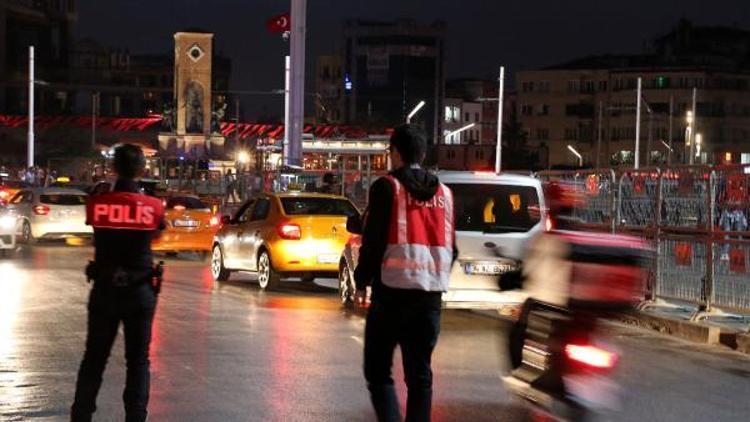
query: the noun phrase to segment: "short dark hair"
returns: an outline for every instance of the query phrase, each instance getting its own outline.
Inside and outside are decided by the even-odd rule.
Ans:
[[[425,157],[427,145],[427,138],[425,132],[420,128],[407,124],[395,128],[390,138],[390,146],[398,151],[404,164],[421,164]]]
[[[144,169],[145,165],[145,157],[141,147],[131,144],[124,144],[115,148],[114,155],[114,169],[120,178],[133,179],[140,175]]]

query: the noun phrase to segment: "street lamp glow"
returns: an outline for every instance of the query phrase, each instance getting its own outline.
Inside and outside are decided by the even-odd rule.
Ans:
[[[424,100],[422,100],[415,106],[407,116],[406,121],[406,123],[410,123],[411,118],[422,108],[423,108],[426,104]]]
[[[569,144],[570,145],[567,145],[568,150],[572,152],[578,159],[579,163],[579,167],[582,167],[583,159],[581,154],[573,147]]]
[[[250,158],[248,152],[244,151],[240,151],[238,154],[237,159],[239,163],[244,164],[248,163]]]
[[[458,134],[475,126],[477,124],[475,123],[470,123],[460,128],[448,133],[444,136],[446,141],[453,136]]]
[[[702,134],[700,133],[696,133],[695,136],[695,149],[696,147],[695,156],[696,158],[700,157],[701,153],[702,139]]]
[[[693,120],[693,112],[691,111],[687,111],[686,116],[686,121],[688,125],[692,124]]]

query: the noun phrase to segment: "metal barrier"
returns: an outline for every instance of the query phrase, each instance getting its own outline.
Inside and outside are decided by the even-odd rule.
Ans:
[[[704,304],[707,298],[705,284],[707,273],[707,243],[705,239],[701,240],[691,236],[659,236],[657,244],[657,275],[654,293],[656,297],[674,299],[699,304]]]
[[[626,230],[639,232],[657,228],[659,220],[660,190],[659,184],[661,171],[657,168],[626,171],[621,174],[618,187],[616,231]]]
[[[646,299],[661,298],[697,304],[703,312],[716,308],[750,313],[750,165],[739,166],[680,166],[621,171],[617,174],[609,170],[561,171],[542,171],[536,176],[545,181],[558,180],[569,182],[587,196],[586,206],[575,210],[577,216],[590,227],[601,227],[611,221],[611,232],[629,234],[642,237],[650,243],[656,252],[656,259],[645,283]]]
[[[738,311],[750,311],[750,276],[747,272],[750,268],[750,240],[719,240],[713,242],[713,263],[712,286],[709,305],[724,309]]]
[[[545,181],[559,180],[572,184],[586,199],[584,207],[577,207],[574,211],[574,215],[590,227],[603,229],[613,232],[615,223],[615,200],[617,193],[617,181],[615,173],[612,169],[591,169],[593,170],[569,171],[541,171],[536,176]]]

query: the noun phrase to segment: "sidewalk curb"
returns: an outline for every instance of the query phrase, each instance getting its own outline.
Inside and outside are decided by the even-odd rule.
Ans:
[[[638,311],[620,315],[615,319],[620,323],[646,329],[701,344],[725,346],[743,353],[750,354],[750,333],[744,333],[727,330],[723,330],[719,327],[683,320],[650,314]],[[469,310],[474,314],[507,322],[513,320],[493,310]]]
[[[732,339],[725,338],[729,333],[722,333],[721,328],[697,323],[689,321],[649,314],[642,312],[636,312],[628,314],[624,314],[619,317],[619,320],[624,323],[648,329],[679,338],[690,341],[704,344],[715,345],[731,343]]]

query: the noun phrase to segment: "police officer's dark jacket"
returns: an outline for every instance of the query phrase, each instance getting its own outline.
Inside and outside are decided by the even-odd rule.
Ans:
[[[393,300],[433,300],[439,302],[441,298],[441,293],[412,290],[393,289],[383,284],[381,278],[381,269],[388,242],[388,236],[393,198],[393,186],[386,178],[379,178],[372,186],[370,190],[366,220],[364,225],[358,265],[355,270],[354,278],[358,289],[362,289],[372,284],[372,301]],[[411,196],[420,201],[429,201],[437,194],[440,183],[436,176],[421,168],[402,167],[389,173],[401,183]],[[453,260],[457,258],[458,250],[453,241]]]
[[[87,224],[94,227],[95,262],[99,268],[118,268],[135,271],[148,270],[153,266],[152,259],[151,241],[164,227],[164,206],[158,198],[141,194],[137,182],[129,180],[117,180],[113,192],[90,196],[87,205]]]

